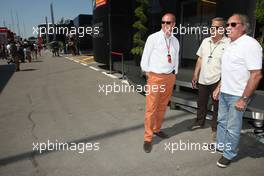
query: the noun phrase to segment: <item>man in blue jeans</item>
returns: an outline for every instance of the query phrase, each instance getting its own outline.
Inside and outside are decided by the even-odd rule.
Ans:
[[[216,150],[223,152],[223,156],[217,161],[217,166],[224,168],[230,164],[233,158],[237,156],[239,140],[240,138],[240,131],[242,127],[243,115],[248,101],[258,85],[258,84],[262,77],[261,71],[262,67],[262,48],[258,42],[253,38],[247,35],[249,27],[248,19],[245,15],[239,14],[234,14],[228,19],[227,26],[227,32],[228,36],[231,40],[231,42],[226,48],[222,56],[221,77],[221,82],[212,95],[216,99],[220,96],[219,103],[217,133],[217,141]]]

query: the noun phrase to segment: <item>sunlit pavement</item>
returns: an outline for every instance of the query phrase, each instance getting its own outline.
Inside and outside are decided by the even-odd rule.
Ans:
[[[79,63],[85,66],[90,65],[88,64],[94,63],[94,58],[95,57],[91,56],[82,55],[80,56],[64,55],[65,58],[73,61],[77,63]]]

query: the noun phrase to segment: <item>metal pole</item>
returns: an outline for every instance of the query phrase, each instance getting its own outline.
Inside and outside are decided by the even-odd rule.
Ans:
[[[54,29],[53,38],[54,42],[56,39],[56,33],[54,21],[54,16],[53,9],[53,5],[51,2],[50,7],[51,13],[52,25]]]
[[[108,26],[109,30],[108,28],[109,36],[109,66],[110,74],[112,74],[112,43],[111,28],[111,0],[109,0],[108,3]]]
[[[16,11],[17,24],[18,34],[20,38],[21,36],[19,23],[19,20],[17,12]]]
[[[6,23],[4,18],[3,22],[3,26],[6,27]]]
[[[12,29],[12,32],[16,33],[14,32],[16,32],[15,29],[14,19],[12,11],[12,8],[10,13],[11,13]]]
[[[122,78],[124,81],[124,60],[123,53],[122,53],[121,57],[122,61],[121,59],[122,63]]]
[[[48,21],[47,16],[45,16],[46,28],[46,48],[48,43],[49,43],[48,30]]]
[[[27,34],[25,26],[24,19],[23,20],[23,26],[24,34],[24,38],[27,38]]]

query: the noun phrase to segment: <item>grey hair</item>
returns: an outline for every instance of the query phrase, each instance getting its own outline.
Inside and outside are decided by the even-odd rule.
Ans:
[[[245,32],[246,34],[250,33],[250,25],[249,21],[248,16],[247,16],[243,14],[236,13],[231,16],[238,16],[241,22],[245,27]]]
[[[211,20],[213,23],[213,21],[217,21],[222,22],[223,27],[225,25],[225,21],[224,18],[220,17],[216,17]]]

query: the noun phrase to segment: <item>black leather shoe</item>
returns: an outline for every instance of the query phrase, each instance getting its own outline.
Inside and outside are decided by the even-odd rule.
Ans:
[[[223,156],[217,161],[217,166],[221,168],[225,168],[230,165],[231,161],[231,160],[228,159]]]
[[[159,132],[154,132],[155,135],[163,139],[169,138],[169,136],[165,133],[161,131]]]
[[[146,153],[150,153],[152,149],[152,143],[147,141],[144,141],[144,145],[143,146],[144,150]]]

